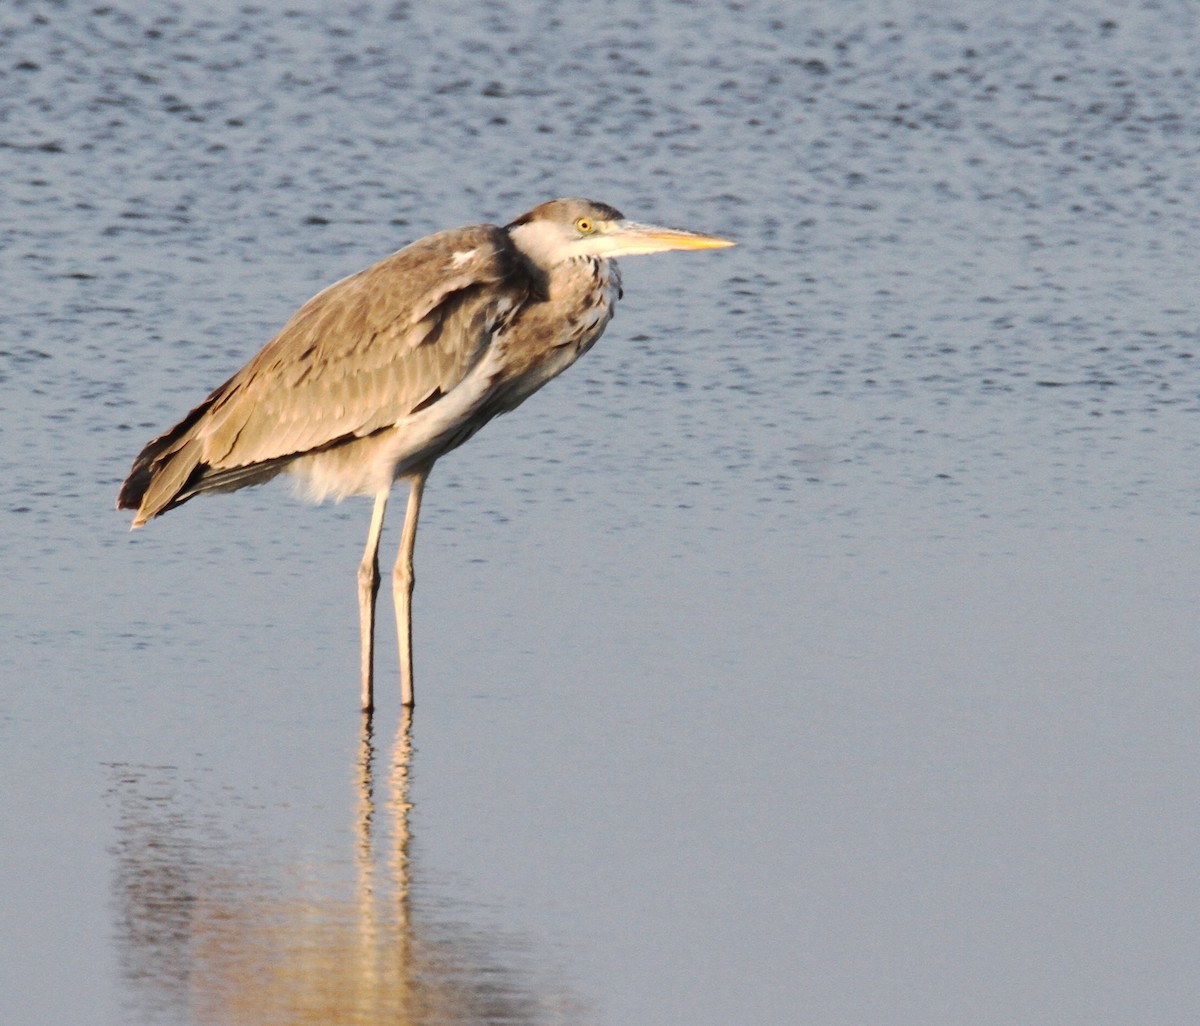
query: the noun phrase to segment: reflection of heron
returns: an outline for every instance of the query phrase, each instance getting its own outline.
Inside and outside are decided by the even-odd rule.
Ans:
[[[129,1021],[210,1023],[228,1025],[275,1023],[359,1026],[441,1024],[445,1026],[530,1025],[581,1020],[580,999],[541,973],[531,973],[527,951],[500,932],[475,924],[469,907],[439,896],[416,901],[410,827],[411,720],[402,716],[390,755],[377,751],[369,717],[364,717],[355,768],[357,799],[353,809],[354,856],[314,861],[311,853],[281,862],[279,838],[258,835],[261,809],[241,802],[235,789],[203,794],[195,781],[172,767],[114,767],[113,796],[117,804],[114,887],[117,955],[135,1007]]]
[[[415,1001],[413,935],[410,888],[409,769],[412,756],[411,710],[403,710],[395,739],[385,805],[391,819],[391,847],[384,854],[389,873],[381,875],[376,843],[378,831],[375,766],[376,757],[371,714],[363,714],[357,769],[358,806],[355,818],[358,920],[361,949],[359,957],[361,975],[368,990],[389,995],[389,1003],[410,1011]]]
[[[621,291],[615,256],[733,245],[726,239],[628,221],[609,205],[565,198],[540,205],[507,226],[477,225],[434,234],[327,288],[303,306],[270,344],[172,429],[149,443],[139,454],[119,494],[118,508],[135,509],[134,528],[203,492],[232,490],[266,481],[285,470],[301,478],[312,498],[374,495],[374,508],[358,579],[363,708],[372,708],[374,609],[379,580],[377,549],[390,487],[400,477],[410,481],[407,515],[393,578],[404,705],[413,705],[411,630],[412,556],[423,486],[435,459],[466,441],[494,416],[513,409],[587,351],[604,331]]]

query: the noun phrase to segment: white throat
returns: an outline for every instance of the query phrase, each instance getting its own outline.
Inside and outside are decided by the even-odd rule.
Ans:
[[[549,269],[581,255],[573,244],[576,240],[565,238],[562,228],[552,221],[540,219],[517,225],[508,231],[518,249],[540,268]]]

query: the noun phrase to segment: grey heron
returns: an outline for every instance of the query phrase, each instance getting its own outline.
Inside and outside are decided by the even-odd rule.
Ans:
[[[305,303],[270,343],[175,426],[143,447],[120,491],[117,508],[135,510],[134,528],[202,493],[230,491],[264,482],[283,472],[294,475],[312,500],[362,495],[375,498],[365,551],[358,571],[362,699],[363,710],[372,709],[375,603],[379,586],[378,547],[390,490],[395,480],[409,480],[407,511],[393,577],[403,705],[413,705],[411,601],[415,536],[425,481],[435,460],[468,440],[493,417],[511,410],[585,354],[605,330],[622,290],[615,257],[675,250],[709,249],[734,245],[723,238],[627,220],[612,206],[570,197],[544,203],[503,227],[483,223],[433,234],[332,285]]]

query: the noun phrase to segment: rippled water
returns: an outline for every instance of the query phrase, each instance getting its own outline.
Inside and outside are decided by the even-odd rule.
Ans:
[[[513,4],[74,4],[13,2],[0,7],[0,475],[1,637],[0,1022],[199,1022],[1192,1023],[1200,1011],[1197,777],[1197,321],[1194,289],[1200,137],[1196,10],[1189,4],[981,3]],[[548,197],[575,194],[740,241],[736,250],[623,261],[627,295],[606,337],[574,370],[440,464],[430,480],[417,555],[416,641],[422,703],[410,732],[399,721],[390,642],[383,645],[383,702],[372,726],[358,719],[355,578],[369,507],[304,507],[281,484],[191,504],[132,536],[111,504],[136,450],[238,367],[317,289],[432,230],[482,220],[505,221]]]

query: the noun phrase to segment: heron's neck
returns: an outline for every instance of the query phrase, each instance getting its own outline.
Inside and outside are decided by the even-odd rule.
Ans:
[[[568,245],[560,228],[551,222],[539,219],[519,224],[507,229],[516,248],[542,273],[549,275],[562,265],[574,262],[579,256],[578,250]]]
[[[583,256],[561,262],[547,271],[543,279],[543,287],[547,298],[551,300],[570,301],[568,297],[592,297],[585,301],[592,304],[601,294],[605,297],[604,301],[607,306],[611,301],[608,296],[610,288],[614,297],[620,295],[620,276],[616,261],[592,256]]]

